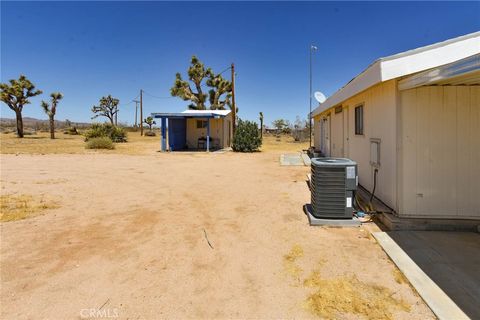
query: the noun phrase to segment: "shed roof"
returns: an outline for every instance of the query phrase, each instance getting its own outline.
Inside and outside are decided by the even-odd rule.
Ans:
[[[375,85],[382,82],[412,74],[454,62],[480,53],[480,32],[476,32],[430,45],[381,58],[375,61],[365,70],[355,77],[311,112],[314,116]]]
[[[215,118],[224,117],[228,115],[232,110],[186,110],[182,112],[177,112],[171,113],[167,112],[161,113],[153,113],[151,114],[153,118],[185,118],[189,117],[202,118]]]

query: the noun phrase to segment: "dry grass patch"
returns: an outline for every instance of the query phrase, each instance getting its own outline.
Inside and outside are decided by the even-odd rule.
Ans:
[[[403,299],[394,297],[394,293],[387,287],[366,283],[359,281],[355,275],[330,279],[323,279],[318,271],[314,271],[304,282],[305,287],[314,288],[314,292],[309,295],[306,301],[306,305],[309,310],[316,315],[330,319],[336,318],[341,314],[351,314],[360,315],[368,319],[393,319],[393,312],[400,311],[410,312],[410,306]]]
[[[289,253],[284,256],[284,266],[287,273],[292,276],[295,280],[300,281],[300,277],[303,271],[302,268],[297,265],[296,261],[304,256],[304,252],[302,247],[298,245],[294,245],[290,251]]]
[[[398,268],[399,267],[394,266],[394,268],[392,272],[394,277],[395,281],[400,284],[406,283],[409,284],[409,282],[405,276]]]
[[[410,305],[401,298],[396,296],[389,288],[371,283],[366,283],[361,281],[354,275],[349,275],[332,278],[322,278],[320,271],[316,270],[311,273],[307,278],[302,279],[303,270],[299,265],[300,259],[304,257],[304,251],[300,245],[294,245],[290,251],[284,257],[284,266],[287,273],[299,284],[310,290],[305,301],[305,308],[317,316],[328,319],[335,319],[349,314],[362,317],[368,319],[392,319],[395,312],[410,312]],[[395,267],[394,272],[395,280],[399,283],[407,282],[399,270]],[[327,261],[321,260],[318,265],[324,264]]]
[[[136,155],[153,154],[160,149],[159,139],[150,137],[140,136],[140,132],[128,132],[128,142],[115,144],[115,150],[101,149],[103,150],[95,150],[85,149],[85,137],[81,135],[65,135],[59,132],[56,133],[56,139],[50,139],[49,133],[38,132],[36,135],[26,136],[20,139],[14,133],[0,134],[0,154],[89,154],[94,153],[123,154]]]
[[[280,135],[278,139],[275,135],[264,135],[263,138],[262,145],[260,149],[263,152],[298,152],[309,148],[309,141],[302,142],[298,142],[294,141],[294,138],[290,135]]]
[[[35,197],[31,195],[1,195],[0,200],[1,206],[0,221],[4,222],[20,220],[35,216],[42,214],[45,210],[50,209],[54,209],[59,207],[57,203],[53,201],[49,201],[41,197]]]

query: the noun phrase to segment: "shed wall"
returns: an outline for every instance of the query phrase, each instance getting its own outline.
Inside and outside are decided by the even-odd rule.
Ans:
[[[188,148],[192,149],[196,149],[198,145],[198,139],[201,137],[206,137],[207,133],[207,128],[197,128],[196,124],[197,120],[207,120],[207,118],[187,118],[187,144]],[[217,140],[212,142],[211,148],[215,147],[217,143],[219,147],[223,146],[224,137],[223,126],[223,118],[218,118],[216,119],[210,119],[210,135],[212,139],[216,139]]]

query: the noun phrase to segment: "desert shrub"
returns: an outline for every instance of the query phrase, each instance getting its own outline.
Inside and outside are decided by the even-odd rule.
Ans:
[[[77,127],[69,127],[64,130],[64,134],[71,135],[77,135],[79,134],[76,128]]]
[[[114,149],[114,145],[112,140],[108,137],[96,137],[88,140],[86,144],[86,148],[89,149]]]
[[[90,129],[89,129],[84,133],[85,141],[89,141],[91,139],[101,137],[106,137],[110,138],[114,142],[127,142],[127,136],[126,132],[123,128],[117,127],[113,125],[108,123],[102,124],[93,124]]]
[[[145,131],[145,136],[150,136],[151,137],[156,136],[156,133],[153,131],[147,131],[146,133]]]
[[[244,121],[239,118],[238,124],[236,128],[234,137],[233,138],[233,142],[232,149],[237,152],[250,152],[257,151],[261,145],[262,142],[260,136],[257,124],[254,122],[248,121]]]

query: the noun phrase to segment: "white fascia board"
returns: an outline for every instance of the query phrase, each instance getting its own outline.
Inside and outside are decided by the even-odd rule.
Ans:
[[[466,39],[462,41],[449,43],[443,46],[401,57],[381,59],[382,81],[385,81],[426,70],[461,60],[473,55],[480,53],[480,33],[477,36]]]
[[[377,60],[365,70],[330,97],[323,103],[318,106],[317,108],[312,111],[312,116],[317,115],[330,108],[359,93],[372,86],[382,81],[381,76],[381,61]]]
[[[360,74],[331,96],[322,104],[312,111],[312,116],[315,116],[359,93],[378,83],[408,75],[454,62],[476,54],[480,53],[480,32],[477,32],[431,45],[411,50],[380,59],[376,61]]]
[[[463,76],[467,80],[471,80],[468,76],[474,79],[476,78],[475,74],[480,70],[480,53],[467,58],[445,65],[414,74],[403,79],[398,82],[398,86],[399,90],[405,90],[421,86],[434,84],[444,82],[453,79],[458,79]]]

